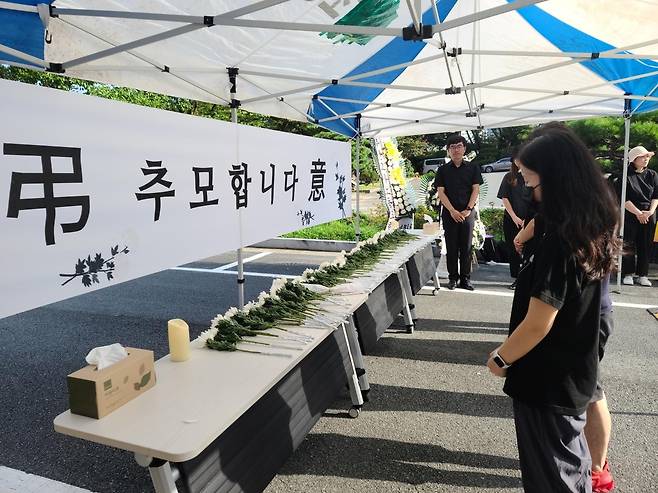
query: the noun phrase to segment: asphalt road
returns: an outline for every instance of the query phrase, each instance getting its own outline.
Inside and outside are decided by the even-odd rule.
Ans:
[[[381,339],[375,354],[366,357],[373,397],[357,420],[345,417],[350,405],[347,393],[338,399],[269,486],[267,492],[314,491],[425,491],[442,492],[521,491],[510,402],[501,392],[501,381],[489,376],[483,366],[485,356],[504,336],[513,294],[504,288],[509,282],[505,266],[486,265],[474,272],[475,293],[441,290],[437,296],[417,295],[418,327],[413,336],[391,330]],[[125,345],[154,349],[157,359],[167,353],[166,320],[179,317],[189,321],[193,338],[208,326],[211,317],[238,303],[234,274],[206,272],[236,260],[229,254],[185,266],[188,270],[170,270],[0,320],[0,372],[1,376],[0,465],[103,493],[152,491],[148,472],[136,464],[130,454],[54,433],[51,420],[68,407],[65,375],[83,366],[85,353],[93,347],[119,341]],[[650,492],[658,482],[658,404],[658,322],[639,305],[658,305],[658,288],[630,287],[613,299],[632,306],[615,307],[616,328],[602,370],[615,425],[609,457],[621,492]],[[276,251],[245,265],[248,272],[295,275],[330,258],[332,254]],[[248,276],[245,299],[251,299],[270,286],[272,277]]]
[[[86,353],[94,347],[119,342],[126,346],[154,349],[156,359],[168,354],[167,320],[180,317],[189,323],[192,339],[208,327],[212,317],[238,304],[235,274],[220,274],[200,271],[168,270],[0,320],[0,374],[4,383],[0,387],[1,416],[0,429],[0,465],[92,490],[107,493],[152,491],[148,471],[138,466],[130,454],[54,433],[52,420],[68,408],[66,375],[84,366]],[[245,264],[245,271],[296,275],[328,259],[327,253],[302,254],[287,251],[273,253],[256,261]],[[247,277],[245,300],[255,299],[260,291],[269,290],[273,277]],[[235,261],[234,254],[228,254],[184,266],[199,269],[211,269]],[[245,258],[260,251],[246,251]]]

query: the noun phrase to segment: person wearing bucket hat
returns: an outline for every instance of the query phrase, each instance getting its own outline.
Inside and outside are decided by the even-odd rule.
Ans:
[[[629,151],[629,163],[626,192],[624,230],[624,239],[629,253],[623,257],[622,265],[623,285],[633,285],[636,281],[639,285],[648,287],[652,285],[648,277],[649,255],[656,227],[656,209],[658,205],[658,173],[648,168],[649,161],[654,154],[642,146],[636,146]]]

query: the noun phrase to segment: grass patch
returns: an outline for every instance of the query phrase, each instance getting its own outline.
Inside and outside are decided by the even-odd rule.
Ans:
[[[353,218],[346,218],[340,220],[334,221],[303,229],[282,235],[282,237],[289,238],[320,239],[343,241],[355,241],[354,222]],[[387,221],[386,216],[369,216],[361,213],[360,218],[361,240],[371,238],[376,233],[385,228]]]
[[[362,191],[371,191],[369,192],[379,191],[381,188],[380,184],[377,181],[376,183],[362,184],[359,185],[359,190]]]

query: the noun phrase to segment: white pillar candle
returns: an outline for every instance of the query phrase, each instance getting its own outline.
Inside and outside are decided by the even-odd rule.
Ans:
[[[190,355],[190,349],[189,326],[183,319],[173,319],[168,321],[168,337],[170,353],[170,357],[172,361],[184,361],[188,359]]]

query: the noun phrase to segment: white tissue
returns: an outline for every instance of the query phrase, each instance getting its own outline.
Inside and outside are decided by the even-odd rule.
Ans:
[[[108,367],[113,364],[120,361],[128,356],[126,349],[120,343],[115,343],[113,344],[94,348],[87,354],[86,359],[88,364],[97,366],[97,370],[101,370]]]

